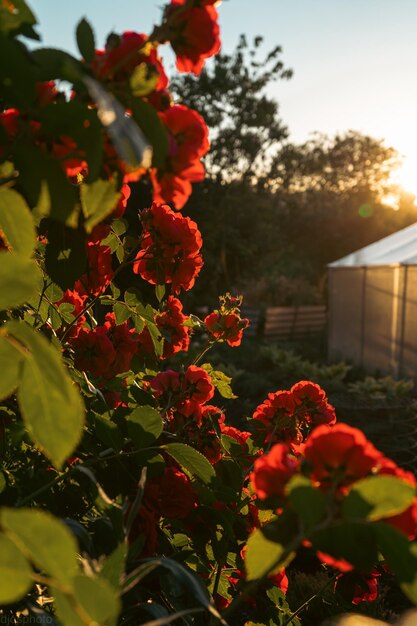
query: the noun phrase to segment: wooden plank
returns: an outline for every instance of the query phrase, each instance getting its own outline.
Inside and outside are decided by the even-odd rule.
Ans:
[[[313,332],[317,332],[323,329],[327,320],[326,305],[307,305],[299,307],[269,307],[266,311],[264,333],[265,337],[274,337],[281,338],[307,335]]]

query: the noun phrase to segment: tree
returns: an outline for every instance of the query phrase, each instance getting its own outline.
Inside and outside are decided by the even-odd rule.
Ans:
[[[199,76],[184,75],[175,77],[171,87],[177,98],[201,113],[204,117],[211,131],[211,146],[210,153],[205,161],[209,178],[221,184],[225,184],[235,180],[255,182],[260,172],[264,172],[281,142],[287,137],[287,129],[280,118],[278,103],[268,95],[267,90],[271,83],[277,80],[288,80],[292,75],[292,71],[285,67],[281,59],[282,48],[277,46],[264,56],[260,57],[263,37],[257,36],[250,47],[245,36],[241,35],[237,46],[232,54],[219,54],[210,65],[205,67]]]
[[[317,134],[307,142],[296,144],[288,141],[288,131],[281,119],[277,102],[267,94],[272,81],[290,78],[291,72],[283,64],[279,45],[259,60],[262,38],[255,38],[251,48],[243,35],[234,52],[220,55],[197,78],[189,75],[175,78],[173,87],[177,98],[203,112],[210,128],[211,150],[205,161],[209,178],[197,186],[186,208],[200,225],[205,243],[205,264],[194,292],[195,297],[213,301],[216,293],[235,289],[254,302],[266,304],[286,304],[297,301],[308,303],[324,299],[325,269],[327,263],[413,222],[412,199],[402,196],[400,212],[385,205],[385,198],[400,191],[392,186],[391,173],[399,164],[398,152],[381,141],[354,131],[332,137]]]

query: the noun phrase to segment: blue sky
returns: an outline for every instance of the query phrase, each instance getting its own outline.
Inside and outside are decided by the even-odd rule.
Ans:
[[[262,34],[265,39],[265,51],[279,43],[283,48],[283,62],[294,70],[294,79],[274,85],[273,92],[280,104],[282,117],[289,127],[292,139],[303,142],[314,130],[331,134],[355,129],[385,140],[406,156],[404,180],[417,193],[417,0],[224,0],[219,9],[223,46],[226,51],[234,47],[241,32],[251,36]],[[31,5],[39,20],[44,45],[57,46],[74,52],[74,28],[80,18],[85,15],[95,27],[98,45],[102,46],[108,32],[128,30],[148,32],[159,19],[163,0],[69,0],[32,0]]]

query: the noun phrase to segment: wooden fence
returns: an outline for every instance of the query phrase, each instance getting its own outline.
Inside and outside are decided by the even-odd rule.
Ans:
[[[327,318],[325,305],[308,305],[310,306],[288,307],[268,307],[265,312],[265,320],[263,332],[264,337],[270,339],[299,338],[311,334],[319,332],[325,328]]]
[[[250,323],[249,327],[245,330],[244,335],[246,336],[270,339],[286,339],[301,338],[307,335],[320,332],[324,329],[327,321],[326,305],[318,305],[283,307],[268,307],[264,309],[244,305],[241,310],[242,317],[249,319]],[[209,312],[209,307],[202,307],[195,312],[203,319]]]

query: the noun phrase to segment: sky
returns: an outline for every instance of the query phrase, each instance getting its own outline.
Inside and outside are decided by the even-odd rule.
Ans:
[[[251,37],[263,35],[265,52],[279,44],[283,49],[282,59],[285,65],[293,69],[294,75],[291,80],[276,83],[271,91],[279,102],[282,119],[289,128],[291,141],[304,141],[316,131],[332,135],[352,129],[383,139],[406,157],[400,180],[407,190],[417,193],[417,0],[224,0],[219,9],[223,48],[225,52],[233,50],[241,33]],[[81,17],[86,17],[94,26],[98,46],[102,47],[109,31],[135,30],[147,33],[159,21],[163,0],[33,0],[29,2],[39,20],[43,45],[60,47],[72,52],[76,51],[74,35],[75,27]],[[165,56],[169,66],[173,58],[168,52]]]

